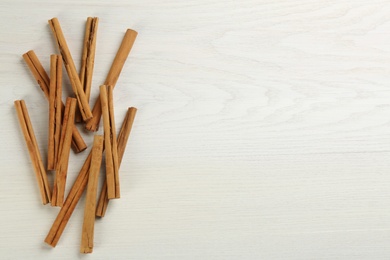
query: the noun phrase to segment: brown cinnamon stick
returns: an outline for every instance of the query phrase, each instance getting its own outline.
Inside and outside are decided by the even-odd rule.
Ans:
[[[80,110],[83,120],[87,120],[92,118],[92,113],[88,103],[88,101],[82,87],[79,76],[77,73],[76,68],[68,47],[61,28],[59,22],[57,18],[53,18],[48,21],[59,50],[62,56],[64,64],[72,86],[73,91],[77,100],[78,106]]]
[[[38,146],[27,109],[24,100],[16,100],[14,103],[17,113],[21,129],[23,133],[24,137],[34,169],[40,192],[41,196],[42,203],[45,204],[49,203],[51,198],[50,190],[45,169],[41,158]]]
[[[49,102],[49,89],[50,81],[48,76],[46,72],[41,64],[34,51],[31,50],[26,53],[22,55],[25,61],[37,82],[41,89],[45,95],[46,98]],[[72,146],[75,152],[78,153],[85,150],[87,146],[77,128],[74,125],[72,135]],[[61,110],[63,114],[65,105],[61,102]]]
[[[91,164],[91,152],[86,159],[67,197],[56,218],[51,227],[51,228],[44,241],[48,244],[54,247],[56,246],[77,204],[80,199],[85,188],[87,184],[88,180],[89,169]]]
[[[96,200],[98,180],[99,173],[102,159],[103,143],[103,136],[99,135],[95,135],[91,155],[91,164],[89,173],[86,200],[84,212],[84,220],[82,230],[82,236],[80,250],[81,253],[92,253],[93,249],[94,235],[94,224],[95,220]]]
[[[111,199],[120,198],[120,189],[118,167],[118,159],[117,146],[116,133],[114,113],[113,102],[113,86],[108,86],[102,85],[100,88],[100,96],[102,107],[104,130],[105,153],[106,171],[106,175],[108,198]]]
[[[127,112],[117,139],[118,147],[118,158],[119,166],[121,164],[125,150],[126,146],[131,130],[133,124],[137,109],[133,107],[129,107]],[[104,217],[109,201],[107,191],[107,183],[108,182],[104,181],[99,198],[98,203],[96,210],[96,216],[103,217]]]
[[[74,118],[76,103],[76,99],[68,97],[66,101],[65,112],[64,114],[63,125],[59,147],[59,156],[57,161],[56,172],[53,190],[52,200],[51,202],[52,206],[58,206],[62,207],[63,205],[65,190],[70,150],[72,129],[74,125]]]
[[[48,170],[54,170],[56,166],[58,155],[60,137],[61,129],[61,123],[62,114],[61,116],[62,92],[62,58],[58,55],[51,55],[50,81],[49,102],[49,129],[48,152]]]
[[[91,152],[86,159],[66,199],[50,229],[45,239],[45,242],[53,247],[56,246],[71,216],[77,204],[80,199],[88,181],[88,176],[91,164]],[[129,118],[130,117],[126,116],[121,128],[120,132],[118,136],[118,149],[119,155],[121,155],[120,151],[125,149],[126,144],[128,135],[130,131],[129,128]],[[121,160],[121,157],[118,158]],[[120,136],[124,136],[123,138]]]
[[[120,74],[126,60],[131,50],[135,40],[137,36],[137,32],[133,30],[129,29],[126,32],[119,49],[113,62],[109,72],[106,78],[104,85],[110,85],[115,86]],[[101,104],[100,99],[97,99],[92,111],[93,118],[87,121],[85,128],[90,131],[97,131],[98,129],[102,112],[101,109]]]
[[[82,59],[80,73],[80,81],[82,86],[88,102],[89,103],[92,80],[93,71],[94,67],[94,61],[95,57],[96,43],[98,24],[99,19],[96,17],[88,17],[86,24],[84,40],[83,45]],[[81,114],[78,108],[76,110],[76,122],[81,122],[82,118]]]

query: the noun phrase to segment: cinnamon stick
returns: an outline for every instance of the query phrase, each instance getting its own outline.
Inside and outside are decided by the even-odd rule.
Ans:
[[[24,100],[16,100],[14,103],[17,113],[21,129],[23,133],[24,137],[34,169],[40,192],[42,203],[45,204],[50,203],[51,195],[46,173],[40,154],[37,142],[32,126],[28,112]]]
[[[120,191],[118,167],[118,160],[117,145],[115,124],[113,102],[113,86],[108,86],[102,85],[100,88],[100,96],[102,107],[104,130],[105,154],[106,170],[107,190],[109,199],[120,198]]]
[[[76,103],[76,99],[68,97],[66,101],[65,111],[64,115],[63,124],[63,128],[59,145],[59,156],[57,160],[56,172],[53,191],[51,204],[54,206],[63,206],[64,197],[68,166],[71,141],[72,130],[74,123],[74,118]]]
[[[33,50],[31,50],[26,53],[22,55],[25,61],[37,82],[41,89],[45,95],[46,98],[49,102],[49,78],[47,74]],[[72,133],[72,146],[75,152],[78,153],[85,150],[87,146],[77,128],[74,125]],[[63,114],[65,106],[61,101],[61,110]]]
[[[91,164],[91,154],[90,152],[84,163],[66,199],[50,229],[45,239],[45,242],[53,247],[56,246],[71,216],[84,191],[88,181],[88,176]],[[120,151],[125,149],[126,144],[129,131],[129,118],[130,117],[126,116],[121,128],[118,138],[118,149],[119,155],[121,155]],[[121,157],[118,158],[121,160]],[[124,136],[123,138],[120,136]]]
[[[48,21],[59,50],[62,56],[64,64],[72,86],[73,91],[75,95],[83,120],[87,120],[92,118],[92,113],[88,103],[88,101],[82,87],[79,76],[77,73],[76,68],[68,47],[61,28],[59,22],[57,18],[53,18]]]
[[[91,152],[86,159],[67,197],[56,218],[51,227],[51,228],[44,241],[48,244],[54,247],[56,246],[76,206],[82,195],[87,184],[88,180],[89,169],[91,165]]]
[[[82,59],[80,73],[80,81],[82,86],[88,102],[89,103],[92,80],[94,65],[95,54],[98,23],[99,19],[96,17],[88,17],[86,24],[84,40],[83,45]],[[76,122],[81,122],[82,118],[81,114],[78,108],[76,110]]]
[[[121,164],[125,150],[126,146],[131,130],[133,124],[137,109],[133,107],[128,108],[128,109],[120,131],[118,135],[117,141],[118,145],[118,158],[119,166]],[[96,216],[103,217],[105,215],[109,201],[107,191],[107,183],[108,182],[104,181],[99,198],[97,207],[96,212]]]
[[[49,102],[49,129],[48,152],[48,170],[54,170],[56,166],[58,155],[60,137],[61,129],[61,123],[62,114],[61,116],[62,92],[62,58],[58,55],[51,55],[50,81]]]
[[[84,220],[82,230],[82,236],[80,250],[81,253],[92,253],[93,248],[94,236],[94,224],[95,220],[96,200],[98,180],[99,173],[102,159],[103,143],[103,136],[97,134],[94,138],[94,143],[92,149],[91,164],[89,173],[86,200],[84,212]]]
[[[104,85],[110,85],[115,86],[120,74],[126,60],[131,50],[135,40],[137,36],[137,32],[131,29],[127,29],[119,49],[114,60],[112,64],[109,72],[106,78]],[[93,108],[92,112],[93,118],[87,121],[85,128],[90,131],[97,131],[98,129],[102,112],[101,109],[101,103],[100,99],[97,99]]]

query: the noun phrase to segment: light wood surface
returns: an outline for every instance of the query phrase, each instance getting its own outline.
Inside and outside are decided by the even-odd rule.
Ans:
[[[45,69],[49,71],[49,56],[57,50],[46,20],[58,16],[78,71],[80,67],[85,25],[87,16],[100,17],[91,98],[92,105],[98,96],[98,88],[104,81],[127,28],[138,31],[138,36],[116,85],[114,99],[117,129],[129,106],[137,107],[138,111],[120,170],[121,198],[111,202],[105,217],[96,221],[92,259],[390,259],[390,2],[373,0],[319,1],[304,0],[184,1],[173,0],[119,1],[50,1],[2,0],[0,6],[0,85],[0,107],[2,146],[0,159],[3,175],[0,187],[0,259],[78,259],[85,198],[80,200],[56,248],[47,247],[43,241],[58,212],[57,208],[42,206],[33,170],[13,106],[13,100],[26,99],[42,158],[46,158],[48,107],[47,102],[20,55],[31,49],[35,51]],[[80,154],[71,153],[66,195],[90,150],[94,134],[103,134],[101,125],[97,133],[89,133],[79,128],[89,148]],[[64,77],[64,97],[72,93],[69,80]]]

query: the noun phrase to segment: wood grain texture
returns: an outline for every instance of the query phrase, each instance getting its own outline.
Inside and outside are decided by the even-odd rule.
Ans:
[[[7,181],[0,182],[0,254],[4,259],[74,259],[78,257],[79,239],[82,222],[82,207],[77,207],[58,246],[53,250],[42,247],[42,239],[58,212],[48,207],[43,209],[34,203],[36,189],[29,159],[25,151],[12,105],[13,100],[26,99],[39,147],[47,147],[47,108],[20,54],[33,48],[48,72],[49,56],[55,49],[46,20],[51,17],[59,17],[77,68],[81,57],[85,18],[89,16],[99,17],[99,32],[91,94],[91,105],[95,102],[100,84],[104,81],[126,28],[138,31],[137,39],[115,87],[116,122],[120,122],[129,106],[138,107],[137,117],[121,167],[121,200],[111,202],[108,214],[95,224],[94,257],[122,259],[390,259],[390,164],[388,159],[390,155],[390,3],[376,0],[316,1],[303,0],[185,1],[171,0],[124,1],[83,0],[52,3],[46,0],[32,2],[3,0],[0,9],[1,100],[0,115],[5,126],[0,128],[3,148],[0,158]],[[70,156],[69,182],[72,183],[86,155],[85,153]],[[88,145],[92,144],[92,135],[82,132]],[[70,87],[69,82],[64,81],[64,89]]]

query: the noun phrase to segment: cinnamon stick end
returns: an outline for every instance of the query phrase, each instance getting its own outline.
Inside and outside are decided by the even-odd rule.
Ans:
[[[94,132],[98,131],[99,127],[99,124],[90,123],[89,125],[88,121],[86,125],[85,124],[85,129],[88,131]],[[100,118],[98,122],[100,123]],[[93,120],[95,119],[90,119]]]
[[[138,34],[138,32],[132,29],[127,29],[126,33],[130,33],[135,34],[136,37]]]
[[[85,142],[83,146],[77,146],[77,145],[74,141],[73,139],[72,141],[72,146],[73,150],[75,153],[79,153],[87,149],[87,144],[86,146]]]
[[[103,218],[104,216],[104,212],[96,212],[96,217]]]
[[[88,253],[92,253],[93,249],[94,248],[86,247],[81,247],[80,249],[80,253],[87,254]]]
[[[32,50],[30,50],[28,51],[21,56],[25,59],[28,58],[29,54],[33,53],[35,51]]]
[[[51,241],[46,238],[44,241],[45,243],[53,248],[55,248],[56,244],[52,243]]]
[[[59,20],[55,17],[53,17],[53,18],[48,20],[49,23],[56,21],[57,21]]]

